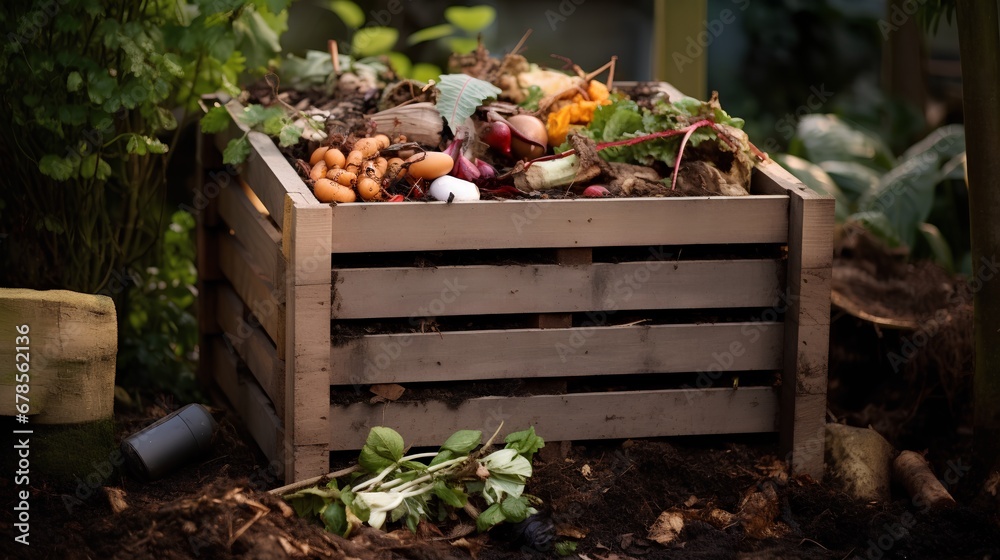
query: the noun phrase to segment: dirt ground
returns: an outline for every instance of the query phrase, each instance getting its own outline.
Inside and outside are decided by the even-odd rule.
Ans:
[[[748,559],[1000,559],[1000,518],[997,499],[981,497],[978,481],[982,475],[971,468],[971,312],[970,295],[962,282],[929,268],[872,261],[857,248],[839,253],[833,288],[851,296],[862,308],[918,323],[915,329],[880,326],[836,306],[833,313],[829,405],[832,420],[876,428],[899,449],[923,450],[960,506],[950,510],[930,511],[917,507],[901,488],[894,488],[891,502],[867,503],[851,499],[830,476],[821,484],[806,478],[788,478],[774,436],[722,436],[561,443],[551,442],[536,458],[527,491],[545,501],[544,516],[560,540],[577,542],[576,557],[590,560],[743,558]],[[281,483],[231,415],[221,408],[213,410],[220,424],[211,451],[160,481],[143,483],[98,467],[68,484],[54,482],[32,472],[30,548],[13,543],[14,482],[0,472],[0,556],[21,559],[272,559],[293,558],[418,559],[483,559],[556,558],[555,552],[536,550],[502,526],[486,534],[447,538],[454,527],[420,526],[418,533],[363,531],[347,540],[325,532],[314,522],[299,519],[283,502],[265,492]],[[153,396],[141,407],[116,409],[115,442],[180,406],[166,398]],[[334,467],[352,462],[350,453],[333,456]],[[881,279],[878,283],[850,283],[867,275]],[[870,292],[877,284],[895,294]],[[906,358],[901,364],[888,357],[895,352]],[[922,329],[929,342],[919,343]]]

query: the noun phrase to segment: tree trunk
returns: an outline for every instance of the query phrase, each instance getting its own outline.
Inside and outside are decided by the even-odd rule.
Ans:
[[[975,334],[974,431],[976,463],[986,469],[996,468],[1000,459],[1000,282],[990,282],[996,274],[992,264],[1000,255],[1000,176],[1000,100],[997,95],[1000,84],[1000,31],[997,0],[960,0],[957,4],[957,14],[962,72],[967,151],[967,167],[969,190],[974,287],[983,286],[975,294]],[[985,476],[985,471],[979,470],[980,476]]]

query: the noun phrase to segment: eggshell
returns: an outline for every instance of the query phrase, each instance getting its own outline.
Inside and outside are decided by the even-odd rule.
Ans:
[[[424,152],[415,154],[406,160],[409,163],[408,172],[412,177],[430,180],[436,179],[450,172],[454,166],[454,160],[447,154],[440,152]]]
[[[430,185],[428,193],[434,199],[443,201],[447,201],[452,193],[454,194],[454,201],[473,201],[480,200],[480,193],[478,188],[474,183],[457,178],[449,175],[445,175],[433,181]]]

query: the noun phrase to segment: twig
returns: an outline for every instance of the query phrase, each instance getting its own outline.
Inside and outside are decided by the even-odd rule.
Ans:
[[[339,47],[336,40],[330,39],[328,42],[328,49],[331,56],[331,60],[333,68],[335,75],[340,75],[339,52]]]
[[[800,545],[805,542],[809,542],[816,545],[824,550],[829,551],[829,549],[816,541],[808,538],[804,538],[800,541]]]
[[[533,29],[529,28],[526,31],[514,48],[510,53],[512,55],[517,54],[523,46],[524,44],[531,35],[533,33]]]
[[[281,496],[293,493],[301,489],[309,487],[317,483],[324,478],[335,479],[352,473],[357,471],[359,467],[357,465],[340,470],[297,482],[270,490],[269,494]]]

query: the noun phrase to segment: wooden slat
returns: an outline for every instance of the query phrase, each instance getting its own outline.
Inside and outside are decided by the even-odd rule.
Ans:
[[[229,228],[235,231],[236,237],[248,251],[258,269],[272,286],[283,290],[285,262],[281,249],[281,235],[268,220],[261,215],[253,206],[250,200],[239,189],[230,188],[220,191],[219,202],[219,212]]]
[[[236,358],[229,350],[220,338],[216,337],[213,346],[213,367],[216,381],[262,451],[272,461],[282,462],[282,445],[284,433],[280,420],[273,409],[269,400],[253,378],[241,371]]]
[[[276,347],[259,326],[252,325],[244,319],[246,311],[243,303],[230,287],[221,287],[218,294],[217,316],[229,345],[235,350],[270,398],[279,417],[283,417],[285,401],[284,361],[278,358]]]
[[[783,181],[790,198],[787,286],[789,306],[786,314],[785,355],[781,394],[781,442],[783,451],[790,454],[793,472],[811,475],[818,480],[822,478],[824,469],[823,436],[826,413],[830,311],[830,293],[835,201],[831,198]]]
[[[784,243],[787,239],[788,198],[783,196],[643,198],[600,200],[482,201],[448,204],[444,202],[360,203],[337,205],[333,210],[332,251],[336,253],[368,252],[373,250],[422,251],[513,248],[582,247],[743,243]]]
[[[491,434],[503,420],[505,434],[534,425],[537,433],[548,441],[707,434],[772,432],[776,430],[777,399],[773,387],[749,387],[737,389],[633,391],[616,393],[589,393],[520,397],[488,397],[472,399],[453,409],[439,401],[385,403],[375,406],[363,403],[343,407],[333,406],[330,412],[330,450],[360,449],[372,426],[387,426],[397,430],[408,444],[415,446],[435,446],[459,429],[478,429]]]
[[[258,271],[250,264],[247,252],[238,240],[227,234],[220,234],[218,238],[220,266],[235,291],[245,303],[246,307],[252,312],[276,345],[280,357],[284,357],[285,339],[284,327],[285,319],[285,306],[277,299],[278,291],[266,281]]]
[[[286,332],[289,351],[286,359],[285,392],[288,396],[284,416],[289,440],[285,456],[285,477],[288,482],[325,474],[329,469],[327,446],[329,438],[329,357],[331,301],[332,296],[330,270],[331,254],[324,240],[329,239],[332,224],[329,205],[313,205],[303,197],[293,193],[286,198],[286,226],[283,248],[287,257],[286,290],[288,295]]]
[[[332,310],[334,318],[424,317],[508,313],[580,312],[623,309],[679,309],[745,307],[763,307],[776,305],[781,288],[782,263],[774,260],[696,261],[651,261],[614,264],[601,263],[582,267],[553,265],[346,269],[334,269],[334,300]]]
[[[361,385],[381,383],[394,383],[651,373],[778,370],[782,368],[783,322],[760,322],[612,327],[583,327],[557,330],[525,329],[371,335],[352,340],[341,346],[332,347],[330,384],[335,385]]]
[[[283,212],[285,196],[289,193],[298,193],[315,205],[320,204],[279,150],[271,138],[260,132],[250,131],[247,137],[251,145],[251,151],[246,161],[242,166],[242,175],[253,179],[247,182],[268,210],[279,229],[283,229]],[[243,111],[243,106],[235,99],[226,104],[226,108],[234,118],[234,123],[228,130],[216,135],[216,144],[221,152],[230,140],[246,133],[247,127],[238,120]]]

